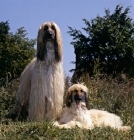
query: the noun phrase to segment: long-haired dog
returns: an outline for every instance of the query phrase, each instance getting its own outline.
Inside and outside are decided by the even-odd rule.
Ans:
[[[59,120],[59,121],[54,122],[54,125],[59,127],[60,128],[72,128],[76,126],[87,129],[92,129],[95,127],[106,127],[108,126],[112,128],[125,131],[130,130],[131,130],[131,127],[121,125],[123,124],[121,118],[118,116],[114,114],[110,113],[106,111],[93,109],[89,110],[87,109],[88,99],[88,91],[87,87],[82,84],[73,84],[68,90],[68,92],[66,98],[66,103],[67,107],[65,108],[61,117]]]
[[[21,76],[21,79],[20,84],[16,98],[16,102],[9,116],[14,119],[16,116],[20,111],[22,106],[28,105],[28,120],[33,121],[44,121],[42,120],[47,119],[56,120],[60,116],[62,109],[63,102],[64,86],[64,77],[62,63],[62,42],[61,33],[59,28],[56,23],[52,22],[46,22],[41,25],[38,32],[37,41],[37,57],[34,58],[27,66],[24,70]]]

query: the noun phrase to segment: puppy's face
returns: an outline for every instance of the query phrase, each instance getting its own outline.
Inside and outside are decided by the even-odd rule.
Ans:
[[[87,108],[88,102],[88,92],[87,94],[88,90],[84,85],[80,84],[75,84],[73,85],[69,88],[66,100],[66,103],[67,107],[73,107],[71,106],[76,105],[78,107],[86,106]]]
[[[52,23],[48,22],[50,23],[45,24],[44,27],[44,40],[47,41],[54,41],[55,39],[56,28],[55,27]]]

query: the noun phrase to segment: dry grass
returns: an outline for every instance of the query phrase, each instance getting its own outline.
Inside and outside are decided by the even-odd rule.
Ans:
[[[1,120],[0,127],[0,140],[6,140],[10,139],[19,140],[25,140],[23,139],[31,140],[35,139],[36,140],[87,140],[133,140],[134,138],[134,81],[133,79],[129,80],[126,79],[126,80],[122,82],[118,82],[118,80],[114,79],[107,79],[105,78],[101,79],[97,78],[93,78],[89,79],[88,77],[83,77],[82,82],[84,81],[87,86],[89,89],[89,97],[90,101],[89,104],[89,108],[93,108],[105,110],[116,114],[120,116],[122,119],[125,125],[129,125],[132,127],[132,131],[128,133],[120,132],[119,132],[108,127],[106,128],[96,128],[92,130],[84,130],[77,128],[71,130],[67,130],[63,129],[61,130],[55,127],[49,122],[35,123],[26,121],[26,116],[22,118],[21,117],[21,121],[16,120],[15,122],[5,118],[5,116],[9,111],[12,107],[14,101],[14,97],[16,93],[18,86],[18,80],[16,83],[16,80],[11,83],[10,83],[5,86],[1,86],[0,93],[0,122]],[[69,76],[67,80],[66,78],[66,90],[69,85],[70,85],[70,81]]]

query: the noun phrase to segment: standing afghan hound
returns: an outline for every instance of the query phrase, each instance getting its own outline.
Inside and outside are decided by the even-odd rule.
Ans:
[[[45,119],[55,120],[58,119],[61,113],[62,109],[63,102],[64,86],[64,77],[62,63],[62,42],[61,33],[59,27],[53,22],[47,22],[43,24],[42,24],[39,29],[37,39],[37,57],[36,57],[27,65],[22,74],[20,84],[16,98],[16,101],[11,112],[9,113],[9,117],[13,119],[17,116],[18,113],[20,113],[22,106],[28,106],[28,120],[31,121],[42,121]]]

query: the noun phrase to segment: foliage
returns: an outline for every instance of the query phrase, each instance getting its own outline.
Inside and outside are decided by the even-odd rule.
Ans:
[[[35,51],[34,47],[35,43],[35,39],[33,40],[34,39],[29,40],[26,36],[27,34],[25,29],[24,28],[24,27],[19,28],[15,34],[11,33],[8,21],[4,22],[1,22],[0,25],[0,65],[0,78],[4,78],[7,76],[9,77],[7,78],[15,79],[13,78],[19,77],[22,71],[27,64],[35,55]]]
[[[86,36],[82,31],[74,29],[70,26],[68,33],[73,37],[73,41],[71,43],[74,47],[75,50],[76,60],[77,61],[73,62],[76,66],[75,72],[78,76],[84,73],[89,73],[90,76],[97,74],[97,73],[109,75],[114,77],[122,73],[126,74],[130,77],[134,77],[134,72],[133,74],[134,68],[134,23],[130,17],[129,16],[130,9],[128,6],[125,10],[122,5],[117,5],[116,9],[115,9],[114,13],[111,14],[109,10],[105,10],[105,16],[101,17],[98,15],[96,18],[89,21],[86,19],[82,19],[85,23],[86,27],[82,29],[86,32]]]
[[[1,87],[0,92],[1,104],[0,115],[0,139],[2,140],[7,139],[14,139],[21,140],[26,139],[30,140],[34,139],[41,140],[39,139],[46,140],[100,140],[112,140],[110,139],[119,140],[119,139],[126,140],[133,140],[134,138],[134,104],[133,106],[134,98],[134,79],[127,80],[120,83],[116,80],[111,79],[107,80],[104,76],[102,80],[98,77],[92,79],[88,79],[89,77],[84,76],[80,82],[84,82],[86,78],[87,79],[87,83],[85,83],[89,89],[89,108],[93,108],[105,110],[114,113],[118,115],[123,119],[124,125],[129,125],[133,128],[131,132],[119,132],[116,130],[109,128],[110,127],[104,128],[95,128],[92,130],[87,130],[81,129],[76,127],[75,129],[60,129],[52,125],[52,122],[29,122],[28,123],[26,119],[20,121],[16,120],[16,122],[14,122],[10,120],[5,117],[6,115],[12,107],[15,94],[19,84],[17,80],[11,81],[13,82],[7,84],[7,87]],[[69,78],[68,76],[66,80],[66,88],[70,85]],[[67,83],[68,80],[69,83]]]

